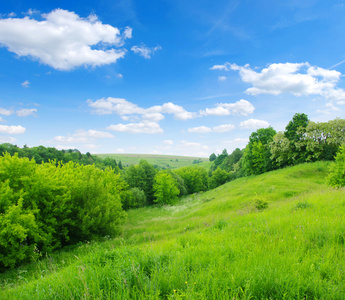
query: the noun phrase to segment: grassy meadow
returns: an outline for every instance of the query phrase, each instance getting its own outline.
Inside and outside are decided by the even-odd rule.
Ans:
[[[197,157],[181,156],[166,155],[144,154],[96,154],[96,156],[103,159],[107,157],[114,159],[118,162],[121,161],[123,166],[128,166],[132,164],[139,164],[140,160],[145,160],[149,163],[164,168],[168,168],[173,169],[192,165],[195,160],[201,162],[195,165],[206,167],[209,168],[211,164],[208,158]]]
[[[328,162],[316,162],[275,171],[256,176],[241,178],[210,191],[185,197],[176,206],[157,206],[130,210],[121,236],[113,239],[106,237],[102,241],[92,242],[86,241],[76,246],[65,249],[50,256],[44,256],[42,260],[0,274],[0,299],[345,299],[345,190],[329,188],[324,181],[329,166]]]

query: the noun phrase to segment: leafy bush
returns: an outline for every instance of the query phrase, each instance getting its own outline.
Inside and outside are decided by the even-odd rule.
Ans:
[[[328,184],[334,187],[344,187],[345,185],[345,145],[342,145],[339,150],[335,158],[335,163],[332,164],[330,168],[330,172],[327,178],[326,179]]]
[[[44,163],[40,165],[27,158],[19,158],[17,153],[13,156],[7,153],[0,160],[0,269],[14,266],[22,262],[37,258],[40,252],[48,253],[65,245],[106,235],[115,235],[119,230],[119,226],[124,218],[124,213],[121,206],[120,194],[126,186],[123,180],[110,169],[102,171],[94,166],[83,166],[72,162],[65,164],[60,163],[56,167],[56,162]]]

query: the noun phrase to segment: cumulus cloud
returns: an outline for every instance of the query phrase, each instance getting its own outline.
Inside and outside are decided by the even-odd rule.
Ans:
[[[213,127],[213,132],[219,133],[223,133],[231,131],[235,129],[235,126],[232,124],[223,124],[225,125],[221,125],[219,126]]]
[[[107,127],[108,130],[120,132],[125,132],[139,134],[137,133],[152,134],[163,133],[163,131],[161,128],[158,123],[147,121],[141,121],[143,122],[135,123],[123,124],[111,125]]]
[[[204,110],[200,110],[200,114],[205,116],[210,115],[220,116],[233,115],[241,115],[246,116],[249,114],[253,113],[255,109],[253,105],[249,102],[245,100],[242,99],[234,103],[221,103],[217,104],[215,108],[207,108]]]
[[[37,112],[37,109],[23,109],[19,110],[16,112],[17,116],[21,117],[25,117],[30,115],[35,116]]]
[[[22,87],[27,88],[30,86],[30,82],[27,80],[25,81],[22,83],[21,82]]]
[[[132,115],[136,114],[141,116],[145,120],[155,122],[157,122],[165,118],[163,114],[173,114],[176,119],[182,120],[186,120],[194,118],[198,115],[197,114],[186,111],[182,106],[176,105],[170,102],[164,104],[160,106],[155,106],[145,109],[138,106],[137,105],[122,98],[116,98],[108,97],[107,99],[103,98],[95,101],[87,100],[89,106],[94,109],[94,113],[101,115],[108,114],[116,114],[121,116]],[[122,119],[128,119],[127,117]]]
[[[133,46],[131,49],[133,52],[145,58],[146,59],[150,59],[153,54],[157,51],[162,49],[162,47],[160,46],[152,47],[148,47],[143,44],[139,46]]]
[[[212,131],[212,129],[208,127],[204,126],[200,126],[200,127],[189,128],[188,131],[188,132],[193,133],[207,133]]]
[[[14,113],[13,112],[12,110],[8,110],[0,107],[0,114],[3,115],[8,116]]]
[[[74,134],[66,136],[57,136],[53,138],[53,142],[64,143],[82,143],[87,144],[85,143],[92,144],[93,140],[97,139],[110,138],[114,138],[114,137],[111,133],[103,131],[91,130],[85,131],[87,130],[79,130],[74,133]]]
[[[211,129],[211,128],[204,126],[202,126],[191,128],[188,129],[188,132],[193,133],[207,133],[211,132],[218,133],[223,133],[228,132],[236,128],[235,127],[233,124],[223,124],[225,125],[216,126]]]
[[[248,129],[253,129],[266,128],[270,126],[270,125],[267,121],[255,119],[250,119],[245,121],[244,121],[240,123],[240,127]]]
[[[284,93],[289,93],[298,96],[307,96],[311,95],[320,96],[327,100],[341,104],[345,104],[345,91],[336,86],[343,74],[335,70],[324,69],[316,66],[311,66],[308,62],[302,63],[273,63],[259,71],[253,70],[249,65],[241,66],[234,64],[226,63],[223,65],[216,65],[211,68],[213,70],[223,70],[227,71],[232,70],[238,71],[243,81],[252,85],[252,87],[248,88],[245,92],[252,95],[267,94],[278,95]]]
[[[95,15],[92,15],[87,18],[82,18],[75,13],[61,9],[56,9],[49,13],[40,15],[44,20],[38,21],[28,16],[21,18],[9,18],[0,20],[0,44],[8,48],[9,51],[14,53],[21,57],[30,57],[42,63],[50,66],[58,70],[69,70],[76,67],[83,66],[92,66],[94,67],[114,63],[120,58],[124,57],[126,51],[118,48],[123,46],[125,40],[132,37],[132,29],[127,27],[121,35],[119,29],[110,25],[101,23]]]
[[[22,126],[18,125],[16,126],[0,125],[0,131],[1,133],[14,134],[23,134],[26,130],[27,129]]]

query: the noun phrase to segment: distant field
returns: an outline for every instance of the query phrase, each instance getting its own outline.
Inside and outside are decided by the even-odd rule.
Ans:
[[[115,159],[117,162],[121,161],[123,166],[128,166],[132,164],[138,164],[141,160],[145,160],[149,163],[154,165],[158,165],[159,167],[170,168],[177,168],[191,165],[196,164],[194,165],[202,166],[207,168],[211,165],[208,158],[195,157],[183,156],[165,155],[143,154],[96,154],[97,157],[104,158],[109,157]],[[200,163],[195,164],[196,161],[199,161]]]

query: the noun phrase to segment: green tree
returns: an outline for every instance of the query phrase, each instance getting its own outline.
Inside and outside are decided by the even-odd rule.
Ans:
[[[209,162],[210,160],[211,162],[215,160],[217,157],[215,154],[216,153],[212,153],[209,158]]]
[[[291,141],[295,141],[296,142],[300,140],[304,133],[307,126],[309,122],[308,116],[306,114],[302,113],[296,113],[288,124],[285,129],[284,136]]]
[[[228,172],[229,172],[234,170],[234,165],[240,160],[243,155],[243,151],[238,148],[236,148],[232,153],[225,158],[220,166],[220,168]]]
[[[172,175],[165,171],[159,171],[155,176],[154,181],[154,185],[153,187],[155,192],[154,195],[156,198],[154,201],[161,204],[173,204],[177,201],[180,191],[178,188],[178,184],[176,180],[174,179]]]
[[[242,162],[242,166],[246,175],[259,174],[272,170],[273,168],[272,160],[271,159],[270,144],[277,132],[271,127],[258,129],[255,133],[254,131],[249,138],[249,142],[245,148]]]
[[[196,193],[202,191],[206,191],[208,186],[208,178],[206,169],[201,167],[195,166],[190,166],[186,167],[183,167],[173,171],[180,176],[183,180],[188,194]]]
[[[219,168],[217,168],[212,174],[212,175],[209,179],[209,189],[213,189],[223,184],[228,180],[229,176],[228,172]]]
[[[326,180],[328,184],[334,187],[344,187],[345,185],[345,144],[340,147],[340,148],[335,158],[335,162],[331,165],[330,170],[330,172]]]

